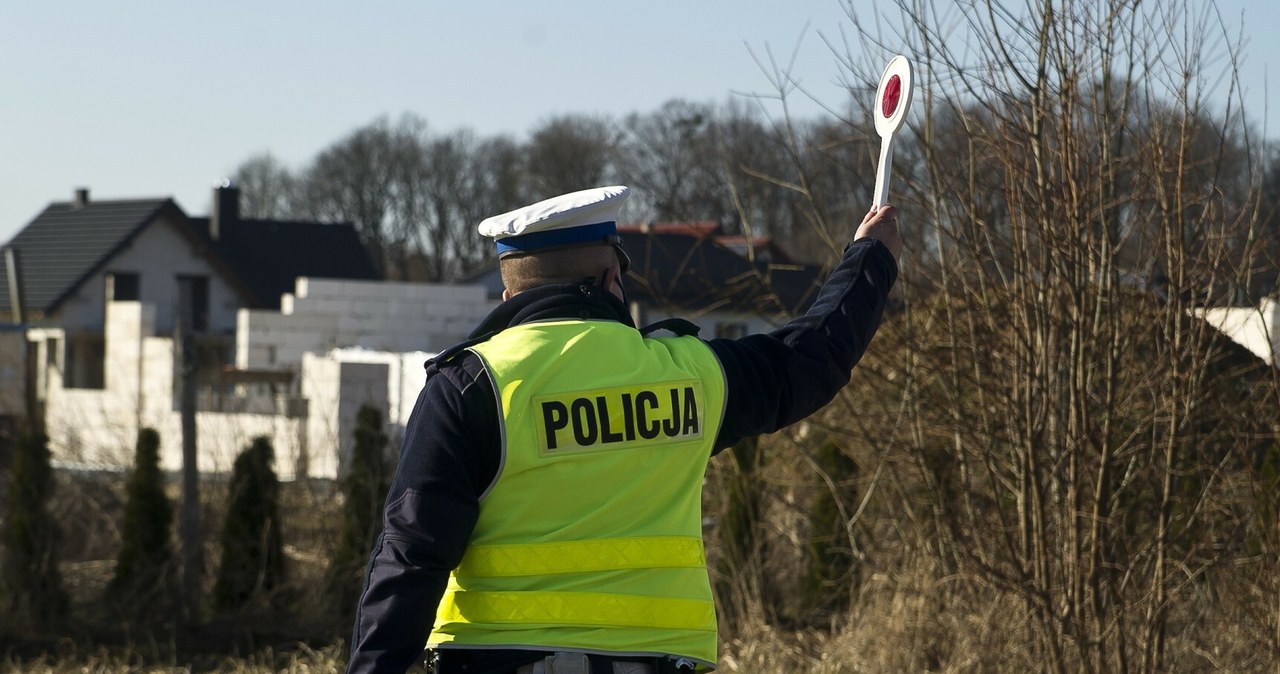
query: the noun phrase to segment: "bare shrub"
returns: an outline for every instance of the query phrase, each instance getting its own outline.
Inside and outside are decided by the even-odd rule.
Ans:
[[[919,228],[907,247],[894,311],[842,397],[812,423],[837,436],[860,471],[840,506],[860,568],[850,612],[826,629],[791,629],[765,618],[726,625],[726,663],[734,671],[1183,671],[1221,668],[1265,672],[1278,666],[1280,636],[1274,592],[1278,536],[1274,523],[1277,372],[1196,317],[1196,309],[1252,296],[1255,270],[1268,266],[1267,206],[1258,195],[1262,162],[1241,116],[1235,76],[1240,50],[1212,2],[1003,5],[997,2],[965,2],[953,10],[903,0],[896,21],[849,12],[863,54],[840,53],[853,93],[868,97],[887,53],[913,54],[920,88],[908,135],[908,153],[893,201]],[[800,444],[794,428],[760,445],[770,467]],[[799,163],[777,183],[806,187],[811,166]],[[844,197],[809,192],[818,218]],[[788,585],[794,578],[777,574],[758,583]],[[814,226],[836,232],[838,222],[817,220]],[[848,142],[867,137],[853,122]],[[784,536],[770,550],[786,555]]]

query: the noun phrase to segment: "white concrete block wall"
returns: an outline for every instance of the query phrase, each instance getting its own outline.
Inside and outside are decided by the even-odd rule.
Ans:
[[[343,362],[333,358],[307,354],[303,360],[301,394],[309,400],[309,412],[306,424],[307,447],[309,451],[307,471],[309,475],[319,477],[336,477],[350,459],[358,410],[366,403],[372,405],[380,411],[386,424],[389,406],[390,367],[388,362]]]
[[[350,455],[357,410],[367,402],[379,407],[386,419],[390,457],[396,454],[404,428],[425,378],[423,364],[431,354],[421,349],[428,344],[444,348],[462,340],[497,303],[486,299],[483,287],[338,281],[302,278],[292,299],[293,314],[243,310],[237,315],[236,364],[241,369],[297,369],[300,373],[300,394],[308,400],[309,412],[303,419],[270,414],[200,412],[196,420],[202,472],[230,472],[235,456],[258,435],[271,436],[277,455],[277,470],[283,480],[302,475],[333,478]],[[62,390],[60,373],[50,388],[48,411],[51,438],[58,461],[126,469],[131,466],[138,427],[152,427],[161,435],[161,461],[166,470],[179,471],[182,464],[181,422],[174,385],[177,373],[173,343],[168,337],[153,337],[155,307],[134,302],[111,307],[107,325],[108,374],[106,390]],[[324,358],[310,354],[329,352],[335,345],[361,346],[381,353]],[[262,401],[262,410],[274,410],[274,400]],[[243,409],[258,409],[247,402]]]
[[[105,309],[104,334],[106,350],[104,364],[104,379],[106,388],[136,398],[139,394],[138,385],[143,366],[143,343],[145,338],[155,333],[156,310],[154,305],[130,301],[126,302],[108,302]]]
[[[279,478],[283,480],[291,480],[299,477],[297,468],[301,459],[304,463],[305,420],[273,415],[251,414],[200,413],[197,418],[198,445],[201,449],[198,458],[200,472],[226,474],[232,473],[236,457],[259,436],[267,436],[271,441],[275,456],[274,467]]]
[[[1271,297],[1267,297],[1262,301],[1261,308],[1264,317],[1265,325],[1265,330],[1270,342],[1272,357],[1276,354],[1280,354],[1280,302]],[[1268,362],[1275,364],[1273,360]]]
[[[336,315],[319,313],[286,315],[274,312],[242,309],[237,319],[236,366],[242,369],[297,369],[301,363],[302,354],[308,352],[323,352],[333,347],[338,336],[335,329],[338,319]]]
[[[59,372],[50,383],[49,396],[46,401],[46,426],[52,458],[56,461],[100,468],[126,468],[132,465],[137,429],[135,408],[131,399],[97,390],[63,389]]]
[[[426,380],[424,364],[435,353],[427,352],[393,352],[353,348],[332,350],[323,360],[346,362],[382,363],[388,366],[388,382],[387,407],[385,414],[389,434],[394,435],[397,443],[416,402],[418,395]]]
[[[340,314],[351,310],[353,305],[360,300],[354,298],[338,297],[324,297],[318,298],[295,296],[289,314],[296,317],[319,314]]]
[[[160,460],[164,470],[177,471],[182,467],[181,419],[174,387],[176,372],[175,352],[171,338],[147,336],[155,320],[154,306],[132,302],[109,304],[106,326],[106,386],[103,390],[63,389],[61,374],[54,367],[48,389],[46,424],[50,438],[50,447],[56,461],[73,465],[124,470],[132,468],[138,428],[154,428],[161,437]],[[199,469],[203,472],[222,473],[231,471],[236,456],[258,436],[270,437],[276,452],[276,470],[281,479],[293,479],[306,444],[305,420],[272,414],[231,414],[199,412],[196,420]]]
[[[340,364],[340,376],[338,392],[338,425],[339,441],[336,455],[338,472],[341,473],[350,461],[354,447],[354,434],[359,409],[366,404],[371,405],[380,412],[385,424],[388,406],[388,396],[389,366],[385,363],[363,363],[345,362]]]
[[[55,366],[51,371],[47,389],[46,424],[51,446],[57,460],[96,466],[131,466],[144,400],[145,378],[147,367],[144,336],[154,332],[156,313],[154,305],[135,302],[111,302],[106,305],[104,327],[104,389],[64,389],[61,371]]]
[[[175,384],[181,376],[177,359],[178,354],[173,340],[167,337],[152,337],[145,340],[143,346],[145,361],[141,387],[142,397],[140,426],[152,428],[159,434],[161,463],[165,470],[177,472],[182,468],[181,416],[178,408],[180,392],[175,389]]]
[[[339,439],[338,389],[340,382],[340,363],[312,354],[305,354],[301,368],[300,395],[308,400],[308,416],[306,420],[307,456],[307,473],[312,476],[337,475],[337,450]]]
[[[1229,308],[1209,311],[1221,313],[1220,327],[1233,339],[1267,362],[1273,363],[1272,340],[1268,334],[1265,315],[1253,308]]]
[[[476,285],[456,286],[430,284],[365,281],[343,281],[302,277],[296,280],[294,293],[284,296],[280,313],[242,310],[237,319],[236,365],[243,369],[298,369],[304,352],[323,352],[335,347],[358,346],[381,351],[402,352],[444,348],[465,338],[496,303],[486,299],[484,287]]]
[[[253,310],[241,309],[237,312],[236,321],[236,331],[234,343],[235,353],[234,366],[239,369],[249,369],[251,367],[250,362],[261,362],[265,360],[266,349],[265,345],[251,349],[250,328]]]
[[[1274,299],[1266,298],[1256,307],[1229,307],[1205,309],[1193,309],[1189,313],[1204,320],[1267,363],[1276,365],[1275,356],[1280,353],[1280,305]]]

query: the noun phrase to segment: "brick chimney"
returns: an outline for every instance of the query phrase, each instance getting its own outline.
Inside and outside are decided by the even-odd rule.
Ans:
[[[73,199],[71,203],[72,208],[79,209],[88,205],[90,199],[89,196],[89,189],[82,187],[74,189]]]
[[[212,209],[209,219],[209,234],[212,239],[218,240],[224,231],[233,226],[239,219],[239,190],[229,180],[225,180],[215,187],[213,195]]]

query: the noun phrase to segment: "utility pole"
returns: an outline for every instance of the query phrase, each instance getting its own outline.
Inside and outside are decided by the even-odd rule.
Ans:
[[[27,322],[23,277],[20,267],[20,255],[18,250],[10,246],[3,249],[3,262],[9,297],[10,321],[13,325],[22,326]],[[36,370],[41,364],[33,361],[29,353],[33,345],[25,340],[23,390],[24,416],[31,429],[44,429],[43,412],[40,408],[36,377]]]
[[[201,529],[199,490],[199,471],[197,463],[196,390],[197,359],[195,346],[191,279],[179,278],[174,343],[178,350],[182,452],[182,501],[180,519],[180,533],[182,541],[183,573],[183,604],[184,620],[187,626],[195,626],[199,622],[203,567],[203,539]]]

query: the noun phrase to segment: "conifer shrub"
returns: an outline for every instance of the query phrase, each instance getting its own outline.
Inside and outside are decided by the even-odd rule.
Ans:
[[[215,609],[226,611],[242,607],[252,598],[264,596],[284,582],[285,570],[279,501],[279,482],[273,468],[274,450],[268,437],[259,437],[235,459],[230,487],[228,509],[220,535],[221,559],[215,584],[213,601]]]
[[[813,458],[817,468],[824,473],[808,513],[809,537],[805,553],[806,567],[802,578],[801,597],[801,610],[818,618],[842,612],[849,608],[855,580],[854,553],[845,524],[845,514],[841,508],[841,501],[847,503],[852,500],[845,498],[846,491],[853,491],[851,484],[858,474],[858,465],[845,454],[836,442],[827,437],[818,445]]]
[[[57,554],[60,531],[48,508],[55,486],[47,436],[38,431],[23,433],[16,445],[6,497],[3,537],[3,555],[0,559],[0,595],[9,617],[38,626],[48,625],[68,614],[69,602],[57,566]]]
[[[758,438],[744,438],[725,452],[729,458],[717,472],[721,502],[716,529],[716,541],[720,554],[715,565],[713,589],[718,596],[722,617],[726,623],[733,623],[763,606],[763,586],[762,567],[767,551],[767,545],[761,533],[764,502],[760,478],[764,461]]]
[[[159,455],[160,436],[153,428],[143,428],[138,432],[134,470],[127,483],[122,529],[122,540],[113,577],[107,588],[107,603],[130,619],[168,621],[176,618],[176,589],[177,571],[172,542],[173,507],[164,489],[164,478],[160,468]]]
[[[328,572],[328,583],[336,612],[345,618],[354,608],[362,587],[362,576],[373,544],[381,529],[381,514],[389,483],[389,472],[384,453],[388,439],[383,431],[382,416],[376,408],[366,404],[359,409],[354,434],[354,447],[349,470],[340,482],[343,496],[342,519],[338,544]]]

